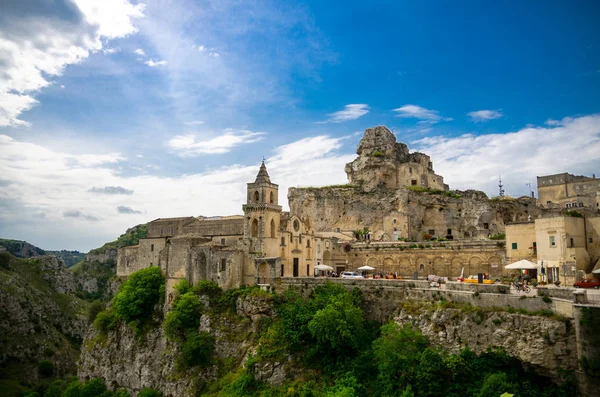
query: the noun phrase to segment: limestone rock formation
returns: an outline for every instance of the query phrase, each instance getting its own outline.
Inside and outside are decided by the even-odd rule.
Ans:
[[[440,309],[434,311],[422,310],[415,314],[403,310],[395,317],[395,321],[401,325],[408,324],[415,326],[435,345],[440,346],[453,353],[457,353],[466,346],[477,353],[485,352],[489,347],[502,347],[509,355],[518,359],[541,374],[558,380],[562,371],[578,370],[576,348],[576,338],[573,326],[567,322],[545,317],[499,312],[485,312],[481,311],[465,312],[458,309]]]

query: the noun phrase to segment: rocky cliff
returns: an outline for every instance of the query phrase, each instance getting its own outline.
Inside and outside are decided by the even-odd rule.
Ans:
[[[452,353],[456,353],[467,346],[478,354],[492,347],[501,347],[511,356],[520,360],[525,366],[533,369],[538,373],[548,376],[558,381],[562,371],[574,371],[578,369],[575,329],[569,320],[560,320],[546,317],[500,312],[488,312],[480,310],[467,311],[449,308],[439,308],[432,310],[422,307],[418,309],[402,310],[393,319],[400,324],[410,324],[416,327],[435,345],[442,347]]]
[[[61,260],[53,256],[45,256],[33,259],[17,259],[3,252],[0,256],[0,353],[0,378],[22,379],[28,382],[35,381],[38,377],[38,363],[43,360],[49,360],[54,368],[53,373],[60,376],[74,373],[78,356],[78,349],[87,329],[87,315],[89,303],[69,294],[76,289],[73,276]]]
[[[375,240],[389,241],[393,239],[394,232],[398,232],[399,237],[417,241],[422,239],[423,233],[433,230],[437,238],[448,238],[448,230],[453,239],[468,238],[484,238],[497,233],[503,233],[505,224],[509,222],[526,221],[530,216],[535,218],[542,212],[531,199],[490,199],[482,192],[472,190],[447,192],[422,190],[416,191],[409,188],[390,189],[382,187],[366,192],[359,186],[350,185],[345,187],[299,188],[290,188],[288,194],[290,210],[304,220],[313,230],[333,231],[337,229],[346,230],[355,230],[369,227]]]
[[[192,396],[204,384],[215,380],[227,373],[243,366],[249,355],[255,353],[258,344],[257,333],[262,321],[266,321],[274,316],[273,305],[270,298],[248,296],[238,299],[235,313],[217,315],[203,314],[200,321],[199,332],[207,331],[216,339],[214,365],[203,368],[181,370],[177,364],[177,358],[181,356],[181,351],[178,345],[166,339],[161,318],[153,319],[160,325],[151,329],[141,337],[137,337],[131,329],[123,324],[103,337],[91,326],[86,337],[79,364],[79,378],[86,379],[101,377],[110,388],[124,387],[134,394],[147,387],[159,390],[166,396]],[[288,378],[288,372],[294,372],[293,368],[280,362],[263,364],[257,371],[257,379],[278,385]]]

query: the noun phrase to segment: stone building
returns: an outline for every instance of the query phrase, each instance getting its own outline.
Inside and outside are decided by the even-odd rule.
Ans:
[[[160,218],[148,223],[148,235],[135,246],[119,249],[117,261],[117,275],[124,276],[147,266],[159,266],[166,275],[168,294],[176,282],[184,278],[193,283],[202,280],[213,280],[224,288],[255,284],[271,284],[278,277],[313,277],[318,264],[330,265],[337,273],[367,265],[383,273],[393,273],[403,277],[421,277],[433,274],[450,277],[480,273],[500,275],[507,261],[525,258],[563,264],[572,255],[578,268],[587,271],[597,260],[600,241],[600,223],[590,218],[549,218],[556,210],[540,208],[531,197],[491,199],[478,190],[450,191],[442,177],[434,172],[430,157],[422,153],[410,152],[406,144],[397,142],[395,136],[384,126],[366,129],[357,149],[358,158],[345,166],[349,184],[340,186],[304,188],[290,188],[288,192],[289,212],[282,211],[277,184],[273,183],[263,162],[254,181],[246,185],[246,201],[242,206],[243,216]],[[565,173],[562,178],[539,177],[541,192],[554,191],[551,201],[558,200],[567,188],[579,193],[578,198],[589,197],[595,182],[581,179],[573,180]],[[564,255],[539,247],[553,229],[558,242],[567,244]],[[501,238],[507,232],[507,247]]]
[[[506,230],[506,255],[508,264],[522,259],[526,259],[538,264],[537,274],[540,281],[559,281],[569,284],[590,274],[592,270],[600,266],[600,217],[594,216],[592,211],[580,216],[567,216],[563,214],[548,213],[537,219],[526,222],[507,225]]]
[[[568,173],[559,174],[537,177],[538,196],[540,205],[546,207],[577,208],[581,207],[594,209],[600,212],[600,179],[596,179],[595,174],[591,177],[573,175]]]

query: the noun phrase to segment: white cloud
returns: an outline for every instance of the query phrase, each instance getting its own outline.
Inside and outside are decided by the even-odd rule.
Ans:
[[[182,157],[190,157],[211,154],[221,154],[226,153],[235,147],[245,144],[261,141],[266,133],[262,132],[255,132],[244,130],[225,129],[220,135],[208,140],[196,141],[196,136],[192,135],[179,135],[172,138],[167,142],[167,147],[174,153]]]
[[[135,50],[134,53],[141,56],[145,56],[146,55],[144,51],[140,48],[139,48]]]
[[[361,117],[369,112],[369,108],[367,104],[349,104],[345,105],[344,109],[327,115],[330,117],[324,122],[338,123],[357,119]]]
[[[143,4],[133,5],[125,0],[107,0],[100,2],[77,0],[74,4],[64,0],[58,0],[54,7],[35,7],[23,8],[9,4],[4,7],[0,17],[0,62],[2,69],[0,76],[0,126],[23,126],[28,124],[19,118],[21,113],[27,111],[36,103],[35,94],[52,83],[50,77],[61,75],[67,65],[79,63],[88,57],[89,53],[101,50],[103,46],[102,39],[111,39],[124,36],[137,31],[132,23],[133,19],[142,17]]]
[[[536,184],[536,176],[565,172],[590,175],[597,171],[600,160],[600,114],[574,118],[566,118],[550,127],[527,127],[515,132],[500,134],[473,135],[467,134],[456,137],[429,137],[414,142],[419,150],[431,156],[436,172],[442,175],[451,188],[465,189],[472,188],[483,190],[490,195],[497,195],[497,177],[501,174],[508,193],[514,195],[528,194],[526,183]]]
[[[452,121],[452,118],[442,118],[438,111],[434,110],[430,110],[416,105],[408,104],[398,108],[392,110],[395,112],[397,117],[406,118],[411,118],[418,119],[420,124],[428,124],[430,125],[435,124],[441,121]]]
[[[117,47],[113,47],[111,48],[107,48],[102,50],[102,52],[106,55],[107,55],[119,52],[121,51],[121,48]]]
[[[110,161],[115,155],[98,153],[72,154],[56,152],[38,144],[21,142],[0,134],[0,174],[4,182],[0,191],[0,208],[10,207],[11,211],[0,211],[0,234],[25,239],[45,248],[76,249],[85,250],[99,246],[123,233],[128,227],[160,217],[239,214],[246,197],[246,183],[253,181],[258,171],[261,156],[256,155],[256,163],[249,166],[234,165],[194,174],[166,177],[145,174],[127,177],[120,174],[110,162],[91,166],[87,160],[80,160],[80,156],[86,159],[92,156]],[[316,136],[278,147],[266,161],[272,181],[279,184],[280,202],[286,208],[287,187],[302,185],[325,185],[345,182],[344,164],[355,158],[354,154],[339,154],[342,139],[325,136]],[[121,192],[121,187],[126,187],[126,194],[98,194],[98,189],[103,193]],[[94,227],[89,226],[90,221],[94,221]],[[140,210],[144,215],[136,214]]]
[[[480,122],[484,122],[490,120],[497,119],[503,117],[503,114],[498,110],[480,110],[478,111],[474,111],[467,114],[472,120],[473,121],[477,123]]]
[[[148,61],[143,62],[147,65],[151,67],[163,66],[167,64],[167,61],[165,60],[156,61],[156,62],[152,60],[148,60]]]
[[[205,124],[205,122],[200,120],[194,120],[190,121],[184,122],[182,123],[189,126],[200,125]]]

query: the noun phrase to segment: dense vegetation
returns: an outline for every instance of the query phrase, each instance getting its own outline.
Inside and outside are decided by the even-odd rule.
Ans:
[[[89,254],[101,254],[105,252],[110,249],[116,249],[124,247],[138,244],[140,238],[146,238],[148,230],[147,224],[141,224],[143,225],[138,225],[130,229],[125,233],[121,235],[114,241],[106,243],[101,247],[94,249],[90,250]]]
[[[20,391],[17,396],[30,397],[130,397],[130,394],[124,389],[119,389],[113,392],[108,391],[102,379],[97,378],[86,382],[81,382],[75,377],[64,380],[60,379],[41,383],[33,390]],[[149,388],[141,390],[138,394],[138,397],[161,397],[161,393]]]
[[[117,324],[121,322],[126,324],[137,332],[142,332],[144,327],[151,324],[153,315],[157,309],[157,305],[163,301],[165,292],[165,280],[159,267],[149,267],[133,273],[121,286],[118,292],[113,299],[111,307],[104,311],[99,312],[94,320],[94,326],[102,332],[106,332],[115,328]]]

